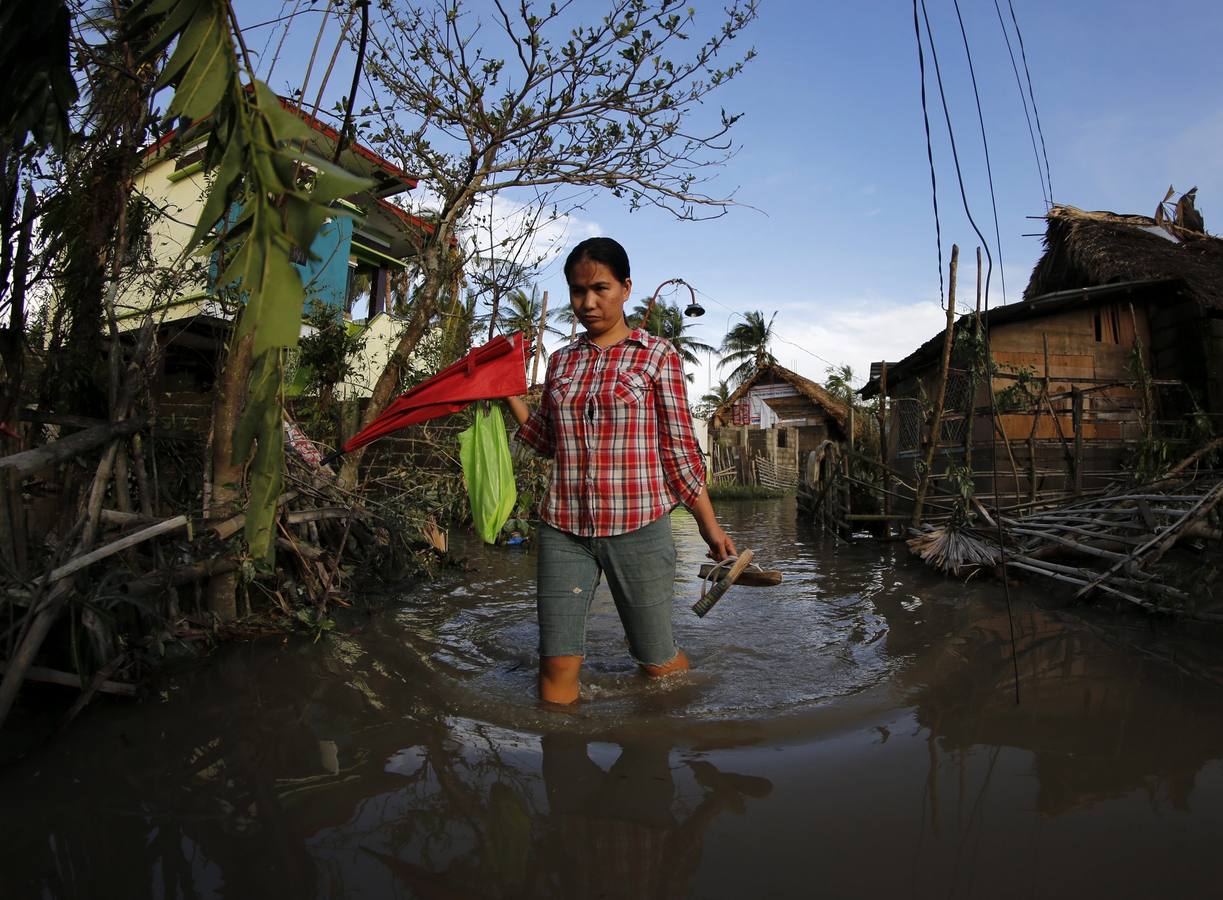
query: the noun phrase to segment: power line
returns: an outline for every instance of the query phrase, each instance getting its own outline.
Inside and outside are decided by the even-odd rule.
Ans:
[[[994,261],[988,245],[969,208],[945,91],[943,85],[937,51],[928,15],[925,0],[921,0],[922,14],[925,22],[941,100],[946,122],[962,201],[966,216],[984,247],[988,263],[985,287],[985,351],[987,360],[992,360],[989,323],[989,285]],[[1010,632],[1010,641],[1015,682],[1015,702],[1020,703],[1019,673],[1017,655],[1017,647],[1009,582],[1005,576],[1007,563],[1007,552],[1002,527],[1002,516],[996,513],[1005,601]],[[996,398],[991,384],[988,388],[991,410],[991,438],[993,469],[992,483],[996,510],[1000,508],[998,487],[997,420],[998,415]],[[972,80],[980,116],[980,102],[974,74]],[[983,115],[981,119],[982,134],[984,139]],[[958,0],[954,2],[959,16]],[[965,45],[967,51],[967,39],[965,34]],[[991,197],[993,196],[991,175]],[[970,56],[970,73],[972,68]]]
[[[1007,47],[1023,108],[1042,191],[1042,197],[1048,210],[1052,204],[1051,194],[1046,187],[1045,171],[1042,167],[1040,153],[1037,147],[1036,135],[1033,125],[1028,103],[1007,27],[1004,20],[998,0],[994,0],[995,7]]]
[[[985,285],[985,292],[988,297],[993,265],[993,258],[987,241],[972,215],[968,202],[958,155],[958,151],[950,116],[949,108],[941,76],[941,68],[926,6],[925,0],[920,0],[927,35],[935,68],[936,79],[948,132],[961,199],[966,216],[985,249],[988,264]]]
[[[1052,203],[1053,191],[1045,141],[1032,86],[1030,71],[1026,55],[1026,51],[1021,30],[1018,23],[1012,0],[1008,0],[1008,5],[1021,50],[1021,56],[1027,81],[1029,94],[1032,104],[1033,113],[1035,118],[1045,164],[1046,178],[1048,183],[1050,200]]]
[[[925,132],[928,162],[930,170],[938,262],[938,270],[940,293],[940,306],[944,301],[943,262],[941,244],[941,230],[937,196],[937,186],[927,102],[925,64],[918,15],[918,0],[913,0],[913,13],[920,72],[921,102]]]
[[[242,27],[242,32],[248,32],[258,28],[276,24],[294,18],[299,15],[321,12],[322,10],[311,8],[306,9],[296,10],[294,12],[251,25]]]
[[[1002,292],[1002,302],[1006,303],[1005,269],[1003,263],[1001,242],[995,191],[989,149],[980,97],[970,48],[960,8],[959,0],[953,0],[954,6],[959,24],[968,62],[972,87],[977,109],[982,140],[995,230],[995,235]]]

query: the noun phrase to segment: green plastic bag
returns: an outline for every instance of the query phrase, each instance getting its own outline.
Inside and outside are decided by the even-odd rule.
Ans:
[[[506,429],[500,407],[479,403],[476,408],[473,424],[459,435],[461,465],[464,473],[474,524],[477,532],[485,543],[494,544],[499,533],[513,511],[517,500],[517,493]]]

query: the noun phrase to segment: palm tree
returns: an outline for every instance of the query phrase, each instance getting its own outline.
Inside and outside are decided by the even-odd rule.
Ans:
[[[693,411],[697,418],[708,419],[729,400],[732,393],[732,389],[726,380],[720,380],[717,385],[700,398]]]
[[[501,297],[497,307],[495,329],[507,335],[521,330],[533,337],[538,329],[542,310],[542,301],[537,287],[533,287],[530,295],[520,289],[516,289]],[[484,328],[488,328],[491,312],[476,318],[477,324]],[[561,337],[567,336],[559,329],[547,324],[546,332]]]
[[[719,368],[729,365],[735,365],[727,379],[733,384],[739,384],[763,366],[776,364],[776,359],[770,351],[770,345],[773,339],[773,326],[777,312],[766,323],[762,312],[750,311],[744,315],[744,321],[735,325],[726,335],[719,349],[725,354],[718,364]]]
[[[556,308],[549,312],[549,317],[554,321],[559,323],[564,327],[566,337],[573,339],[576,335],[578,320],[570,303],[564,302]]]
[[[856,378],[851,366],[847,364],[838,366],[828,366],[825,371],[826,377],[824,387],[838,399],[842,401],[847,407],[856,405],[855,398],[856,393],[853,383]]]
[[[687,321],[677,304],[662,301],[654,305],[648,322],[642,322],[648,304],[641,304],[627,317],[630,327],[643,327],[649,334],[668,339],[678,352],[682,360],[691,367],[701,364],[697,353],[710,353],[715,349],[686,333]],[[695,380],[695,374],[689,373],[686,379],[691,382]]]

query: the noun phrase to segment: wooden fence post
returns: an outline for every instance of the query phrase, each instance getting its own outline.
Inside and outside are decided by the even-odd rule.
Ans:
[[[954,334],[955,318],[955,294],[959,247],[953,243],[951,255],[947,313],[947,319],[940,374],[930,429],[930,437],[925,459],[925,465],[918,484],[910,525],[915,528],[919,525],[925,496],[932,473],[936,450],[939,443],[944,403]]]
[[[1080,388],[1072,386],[1072,411],[1074,435],[1074,482],[1073,482],[1075,496],[1082,495],[1083,485],[1082,449],[1084,398]]]

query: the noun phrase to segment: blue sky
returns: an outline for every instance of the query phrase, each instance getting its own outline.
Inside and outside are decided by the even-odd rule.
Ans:
[[[823,5],[799,0],[761,0],[760,18],[741,39],[759,55],[710,105],[745,114],[733,133],[741,150],[729,164],[711,171],[713,191],[734,192],[745,206],[709,223],[678,222],[655,210],[630,213],[612,197],[596,197],[568,223],[572,242],[594,232],[616,237],[631,253],[636,294],[647,295],[663,280],[681,276],[702,292],[707,314],[695,327],[696,336],[716,345],[737,313],[753,309],[776,313],[779,362],[819,381],[827,363],[848,363],[863,377],[871,360],[900,358],[939,329],[943,320],[911,3],[892,0]],[[1223,7],[1203,0],[1155,4],[1130,0],[1013,0],[1023,35],[1047,150],[1055,201],[1092,209],[1151,214],[1169,185],[1199,188],[1198,204],[1212,233],[1223,215],[1223,173],[1218,162],[1223,140]],[[1040,251],[1041,213],[1042,189],[1017,86],[993,0],[960,0],[983,104],[997,203],[1007,302],[1017,301]],[[972,213],[994,250],[993,215],[963,44],[951,0],[927,0]],[[928,93],[946,266],[952,241],[961,246],[960,307],[970,306],[977,239],[964,215],[927,47]],[[271,83],[282,92],[303,69],[318,19],[292,30]],[[274,0],[237,3],[244,25],[273,18],[293,6]],[[567,296],[559,263],[546,267],[538,283],[556,303]],[[715,22],[721,3],[694,0],[699,23]],[[264,26],[247,37],[253,50],[263,46],[273,28]],[[327,94],[340,96],[348,75],[336,75]],[[703,391],[712,375],[702,366],[695,386]],[[473,1],[467,8],[476,17],[492,5]],[[578,9],[599,10],[599,0],[580,0]],[[996,274],[990,302],[1003,302]],[[345,53],[336,72],[352,71]]]

